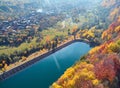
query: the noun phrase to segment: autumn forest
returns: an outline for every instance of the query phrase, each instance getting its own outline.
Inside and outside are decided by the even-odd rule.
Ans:
[[[79,0],[73,1],[75,0],[57,1],[51,0],[51,2],[46,0],[40,1],[42,0],[28,0],[24,1],[20,0],[16,1],[12,0],[1,0],[0,3],[0,75],[28,62],[37,57],[47,52],[52,52],[59,47],[71,41],[78,40],[82,41],[88,44],[93,48],[89,52],[84,55],[77,61],[71,67],[67,68],[63,75],[56,80],[53,84],[50,85],[50,88],[120,88],[120,0],[98,0],[94,1],[90,0]]]

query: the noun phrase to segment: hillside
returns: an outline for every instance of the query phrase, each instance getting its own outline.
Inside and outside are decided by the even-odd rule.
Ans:
[[[51,88],[120,88],[120,68],[120,16],[116,21],[111,24],[106,31],[104,31],[101,37],[105,42],[99,46],[96,47],[91,50],[86,56],[82,57],[80,61],[79,61],[73,66],[67,69],[63,75],[54,83],[53,84]]]
[[[116,20],[117,16],[118,17],[120,13],[120,1],[118,0],[103,0],[103,3],[102,1],[101,6],[103,6],[105,8],[109,9],[110,13],[109,11],[109,16],[108,17],[111,21]]]
[[[113,20],[115,20],[120,12],[120,7],[119,5],[120,1],[118,0],[111,0],[108,4],[108,1],[106,0],[101,1],[103,0],[94,1],[94,2],[91,0],[71,0],[73,1],[69,0],[66,1],[62,0],[55,0],[57,1],[51,0],[42,0],[44,1],[38,0],[1,0],[0,3],[0,11],[1,17],[0,15],[0,20],[4,18],[4,20],[6,20],[10,17],[12,18],[14,17],[19,18],[17,17],[25,16],[27,14],[33,12],[31,11],[36,11],[36,9],[43,8],[42,10],[48,11],[53,11],[55,10],[56,12],[68,14],[68,16],[70,15],[72,17],[76,17],[75,19],[79,18],[75,14],[79,15],[78,11],[79,12],[81,13],[79,14],[83,14],[83,16],[88,14],[88,17],[91,18],[91,24],[95,24],[94,23],[98,24],[99,27],[106,25],[108,26]],[[86,22],[85,25],[83,26],[87,26]],[[82,11],[84,11],[84,15],[83,12]],[[7,16],[8,18],[5,17]],[[100,3],[102,4],[99,4]],[[22,12],[24,13],[21,13]],[[73,13],[74,12],[76,13]]]
[[[34,2],[29,2],[25,0],[26,1],[22,0],[24,1],[20,0],[1,0],[0,3],[0,15],[1,13],[0,17],[0,21],[8,20],[9,18],[13,19],[21,17],[31,13],[34,9],[35,11],[38,6],[39,6],[38,3]]]

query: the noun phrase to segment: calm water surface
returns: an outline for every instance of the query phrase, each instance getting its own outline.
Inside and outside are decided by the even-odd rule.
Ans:
[[[80,57],[88,52],[91,48],[88,44],[80,42],[76,42],[78,43],[74,43],[68,46],[53,54],[43,59],[31,66],[18,73],[11,77],[6,80],[0,82],[0,88],[49,88],[49,86],[61,76],[67,68],[74,64],[77,60],[79,60]]]

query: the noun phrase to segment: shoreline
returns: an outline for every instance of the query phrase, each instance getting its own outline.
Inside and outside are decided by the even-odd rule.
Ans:
[[[94,43],[81,39],[76,39],[74,40],[69,40],[66,42],[61,43],[63,44],[57,45],[59,46],[54,49],[49,51],[47,51],[45,52],[36,56],[35,56],[27,61],[17,65],[18,66],[15,66],[7,71],[2,73],[1,75],[0,73],[0,81],[4,80],[8,78],[21,71],[30,66],[43,59],[46,57],[47,57],[52,54],[56,52],[69,45],[76,42],[83,42],[89,44],[91,48],[92,47],[97,45],[99,44]],[[34,54],[38,53],[36,52],[34,53],[32,54]]]

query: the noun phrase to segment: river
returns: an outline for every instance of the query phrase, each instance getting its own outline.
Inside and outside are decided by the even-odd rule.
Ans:
[[[67,68],[73,65],[76,61],[80,59],[80,57],[87,53],[91,48],[88,44],[81,42],[77,42],[75,43],[74,43],[62,49],[47,57],[41,60],[36,63],[25,69],[20,72],[19,72],[13,76],[3,81],[0,81],[0,88],[49,88],[49,86],[61,76]]]

